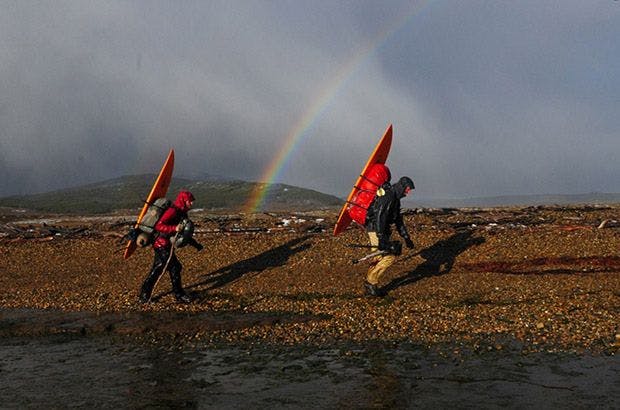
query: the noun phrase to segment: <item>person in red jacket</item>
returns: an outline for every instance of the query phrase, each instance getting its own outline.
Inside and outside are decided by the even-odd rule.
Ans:
[[[179,303],[189,303],[193,300],[185,291],[182,286],[181,275],[182,266],[172,248],[172,244],[170,238],[174,236],[183,229],[183,225],[182,221],[188,219],[187,213],[193,205],[194,197],[192,193],[188,191],[182,190],[173,203],[162,215],[155,225],[156,237],[153,245],[154,251],[154,261],[150,272],[142,284],[141,291],[139,297],[140,302],[146,303],[150,300],[153,288],[158,280],[167,264],[167,269],[169,273],[175,298]],[[192,239],[189,244],[200,250],[204,247]]]

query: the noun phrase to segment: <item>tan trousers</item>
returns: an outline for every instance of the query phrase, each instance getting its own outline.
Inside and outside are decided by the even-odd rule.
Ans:
[[[369,269],[367,273],[367,280],[370,284],[377,285],[381,276],[385,271],[389,267],[395,262],[397,256],[390,254],[376,256],[372,260]],[[372,248],[371,249],[371,253],[378,250],[379,241],[376,232],[368,232],[368,234]]]

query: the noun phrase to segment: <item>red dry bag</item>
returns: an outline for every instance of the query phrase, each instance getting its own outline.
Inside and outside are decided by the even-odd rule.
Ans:
[[[369,168],[362,177],[359,186],[356,186],[357,190],[356,194],[352,198],[348,207],[348,212],[352,219],[360,225],[364,225],[368,208],[376,195],[377,189],[380,188],[383,183],[390,180],[391,176],[389,168],[384,164],[376,163]]]

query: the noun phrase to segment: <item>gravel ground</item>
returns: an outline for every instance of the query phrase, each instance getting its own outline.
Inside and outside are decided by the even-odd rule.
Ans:
[[[123,260],[120,238],[127,230],[130,220],[120,215],[85,217],[33,214],[3,209],[0,218],[0,336],[50,335],[59,333],[120,334],[155,340],[171,336],[185,343],[256,343],[325,346],[353,342],[411,343],[426,346],[450,344],[456,353],[460,349],[502,350],[517,345],[525,351],[617,353],[620,346],[620,232],[617,221],[620,206],[583,207],[578,206],[480,209],[432,209],[410,210],[404,216],[417,249],[404,252],[381,280],[388,296],[376,299],[363,296],[362,285],[368,265],[350,263],[367,251],[350,245],[367,243],[364,231],[353,227],[336,238],[330,234],[337,214],[332,211],[246,215],[225,215],[198,211],[191,214],[197,225],[196,239],[206,246],[202,253],[186,247],[179,250],[184,285],[197,299],[190,305],[175,304],[167,275],[158,284],[152,304],[138,304],[137,292],[152,262],[152,250],[140,248],[129,260]]]

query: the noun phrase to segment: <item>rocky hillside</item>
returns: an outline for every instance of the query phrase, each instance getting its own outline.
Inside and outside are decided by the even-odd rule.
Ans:
[[[140,208],[156,176],[147,174],[122,177],[88,185],[38,194],[0,198],[0,206],[31,209],[41,211],[63,213],[105,213],[119,210]],[[258,183],[242,181],[226,181],[198,180],[174,178],[168,193],[173,197],[182,188],[191,190],[197,198],[195,208],[216,209],[236,211],[242,209]],[[268,188],[266,210],[293,209],[314,209],[338,207],[344,202],[339,198],[313,190],[282,184],[273,184]]]

